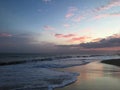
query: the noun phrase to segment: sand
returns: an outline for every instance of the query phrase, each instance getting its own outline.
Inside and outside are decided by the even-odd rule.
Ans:
[[[58,70],[73,72],[81,73],[80,74],[77,78],[77,81],[74,83],[61,88],[57,88],[54,90],[120,90],[120,84],[119,86],[120,80],[120,68],[113,65],[106,64],[98,62],[93,62],[86,65],[80,66],[78,66],[68,68],[60,69]]]

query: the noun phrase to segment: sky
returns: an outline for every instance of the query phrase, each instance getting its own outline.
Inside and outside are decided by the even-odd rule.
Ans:
[[[0,52],[4,52],[31,53],[59,53],[59,52],[63,53],[72,52],[70,53],[91,52],[101,51],[99,52],[110,51],[120,51],[120,0],[0,0]]]

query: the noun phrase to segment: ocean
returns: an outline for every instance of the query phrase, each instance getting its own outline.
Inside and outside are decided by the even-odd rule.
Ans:
[[[78,75],[79,77],[80,73],[74,72],[61,71],[57,71],[56,68],[64,68],[76,66],[84,65],[94,61],[99,61],[103,60],[116,59],[120,58],[120,56],[118,55],[89,55],[91,54],[81,55],[78,54],[74,55],[52,55],[34,54],[11,54],[7,53],[9,54],[0,54],[0,90],[52,90],[55,88],[59,87],[63,87],[67,85],[76,81]]]

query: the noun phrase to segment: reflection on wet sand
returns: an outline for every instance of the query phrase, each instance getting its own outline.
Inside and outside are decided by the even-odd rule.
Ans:
[[[66,71],[75,72],[79,72],[80,74],[81,75],[77,77],[77,81],[74,83],[70,85],[66,86],[62,88],[58,88],[55,90],[120,90],[120,84],[119,86],[120,80],[120,68],[115,66],[104,64],[97,62],[93,62],[91,63],[86,65],[73,67],[61,69],[58,70]]]

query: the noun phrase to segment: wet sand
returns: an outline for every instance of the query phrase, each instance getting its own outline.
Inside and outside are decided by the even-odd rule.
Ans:
[[[58,69],[58,70],[62,71],[77,72],[81,74],[77,77],[77,81],[74,83],[64,87],[54,89],[57,90],[120,90],[120,68],[116,66],[102,63],[98,62],[93,62],[91,63],[90,63],[86,65],[81,66],[69,67],[71,68]]]

